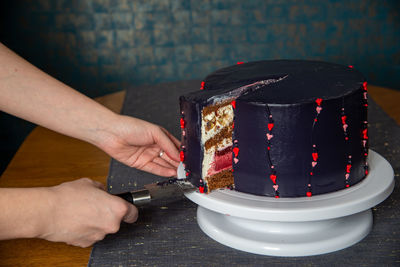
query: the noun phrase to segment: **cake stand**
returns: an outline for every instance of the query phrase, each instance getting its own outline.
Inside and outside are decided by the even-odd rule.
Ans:
[[[339,250],[350,246],[360,241],[371,231],[373,220],[371,208],[386,199],[394,189],[394,173],[390,164],[381,156],[375,152],[370,150],[368,161],[370,168],[368,176],[361,182],[349,188],[331,193],[309,197],[291,198],[275,198],[252,195],[226,189],[216,190],[209,194],[201,194],[197,192],[185,193],[187,198],[199,205],[197,211],[197,220],[200,227],[207,235],[222,244],[240,250],[256,254],[276,256],[305,256],[323,254]],[[178,177],[183,172],[178,169]]]

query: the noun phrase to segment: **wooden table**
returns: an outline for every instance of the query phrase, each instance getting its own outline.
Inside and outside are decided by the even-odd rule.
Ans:
[[[64,136],[41,127],[36,127],[26,139],[19,149],[0,179],[0,187],[25,187],[50,186],[83,177],[89,177],[105,184],[109,165],[110,157],[96,147],[78,140]],[[52,243],[44,240],[34,239],[21,239],[19,240],[0,241],[0,266],[86,266],[88,262],[91,248],[79,248],[60,243]],[[370,95],[400,126],[400,91],[393,90],[375,86],[369,86]],[[95,99],[104,105],[117,112],[121,109],[125,93],[122,91]]]

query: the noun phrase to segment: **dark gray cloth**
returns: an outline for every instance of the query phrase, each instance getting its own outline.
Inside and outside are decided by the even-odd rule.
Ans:
[[[370,234],[360,242],[347,249],[323,255],[307,257],[275,257],[256,255],[236,250],[225,246],[211,239],[200,230],[196,220],[196,205],[187,199],[163,205],[144,208],[140,209],[140,216],[137,223],[130,225],[123,223],[119,232],[115,234],[106,236],[104,240],[95,244],[90,257],[89,266],[286,266],[290,265],[307,266],[400,266],[400,208],[398,204],[400,199],[399,190],[400,156],[400,127],[370,99],[369,115],[370,127],[370,147],[383,156],[391,163],[395,171],[396,186],[394,191],[390,197],[373,209],[374,219],[374,225]],[[184,81],[180,82],[166,83],[153,86],[143,86],[130,89],[127,93],[123,108],[122,113],[144,119],[161,125],[178,137],[180,136],[179,119],[179,97],[182,93],[198,90],[200,86],[200,81]],[[108,179],[108,188],[111,193],[117,193],[129,190],[140,189],[143,185],[163,179],[125,166],[112,159]]]

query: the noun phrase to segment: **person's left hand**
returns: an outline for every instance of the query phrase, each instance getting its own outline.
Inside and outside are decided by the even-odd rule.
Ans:
[[[157,125],[135,118],[121,115],[117,115],[117,119],[113,123],[108,129],[103,129],[98,146],[115,159],[129,166],[158,175],[167,177],[176,176],[176,171],[179,164],[179,150],[180,142],[165,129]]]

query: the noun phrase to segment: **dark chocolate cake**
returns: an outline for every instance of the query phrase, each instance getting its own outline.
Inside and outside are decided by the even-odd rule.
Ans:
[[[180,97],[182,138],[181,159],[184,164],[188,179],[199,188],[200,192],[209,192],[213,189],[230,186],[238,191],[252,194],[275,197],[296,197],[309,196],[327,193],[347,188],[359,182],[368,174],[367,157],[368,150],[367,119],[367,85],[364,76],[352,67],[323,62],[294,60],[276,60],[245,63],[232,66],[218,70],[206,77],[199,90]]]

